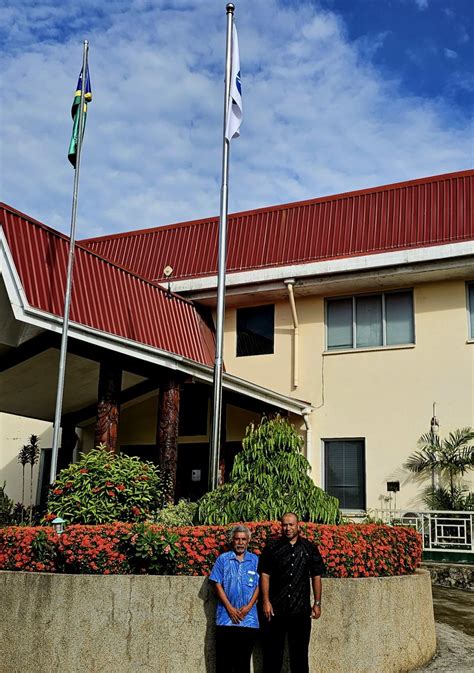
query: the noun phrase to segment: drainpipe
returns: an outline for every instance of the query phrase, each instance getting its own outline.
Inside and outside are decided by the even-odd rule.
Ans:
[[[312,468],[312,429],[310,420],[311,408],[308,407],[303,409],[302,413],[305,426],[306,430],[306,457]]]
[[[293,354],[293,388],[297,388],[299,383],[298,371],[299,367],[299,336],[298,319],[297,315],[293,287],[294,289],[294,279],[289,279],[284,281],[287,287],[292,315],[294,333]]]

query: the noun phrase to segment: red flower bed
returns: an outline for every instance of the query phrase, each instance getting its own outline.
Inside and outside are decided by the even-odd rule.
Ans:
[[[128,523],[97,525],[70,525],[62,535],[57,535],[49,528],[15,527],[0,529],[0,569],[7,570],[112,574],[126,574],[132,572],[147,572],[150,559],[146,560],[147,553],[152,555],[162,554],[168,572],[181,575],[207,575],[219,553],[226,549],[228,526],[199,526],[168,529],[155,525],[146,526],[146,531]],[[420,535],[411,528],[383,526],[374,524],[325,525],[302,523],[302,535],[317,543],[326,565],[326,575],[330,577],[360,577],[402,575],[414,572],[421,560],[422,547]],[[247,523],[253,534],[249,549],[258,555],[268,540],[279,535],[280,527],[278,522]],[[151,567],[160,568],[159,563]]]

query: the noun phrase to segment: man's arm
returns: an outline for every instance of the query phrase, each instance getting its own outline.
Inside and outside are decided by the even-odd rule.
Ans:
[[[269,596],[270,580],[270,575],[262,572],[261,575],[261,585],[260,583],[262,594],[262,605],[264,616],[270,621],[274,615],[272,606],[270,600]]]
[[[249,603],[242,607],[239,611],[240,615],[242,619],[247,615],[255,604],[258,598],[259,594],[259,587],[257,586],[255,590]]]
[[[214,584],[215,590],[218,598],[222,603],[226,609],[231,619],[232,623],[237,624],[244,618],[241,614],[241,611],[233,606],[228,599],[224,590],[221,584],[215,581]]]
[[[314,619],[319,619],[321,615],[321,607],[322,589],[322,585],[321,576],[318,575],[311,578],[314,597],[314,601],[312,609],[311,617]]]

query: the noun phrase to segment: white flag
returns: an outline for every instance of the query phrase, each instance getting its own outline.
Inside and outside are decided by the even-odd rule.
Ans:
[[[240,136],[240,128],[242,117],[241,77],[240,70],[240,63],[238,41],[237,32],[234,23],[233,27],[232,44],[232,59],[231,78],[230,93],[227,111],[227,124],[225,136],[227,140]]]

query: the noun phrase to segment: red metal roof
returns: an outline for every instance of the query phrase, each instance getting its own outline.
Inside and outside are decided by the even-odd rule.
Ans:
[[[229,215],[227,273],[246,270],[369,254],[393,250],[422,247],[474,238],[474,169],[294,203]],[[204,219],[81,241],[88,248],[149,279],[162,279],[164,267],[173,266],[173,279],[216,274],[218,218]]]
[[[70,319],[75,322],[179,355],[207,365],[212,365],[214,358],[214,336],[192,303],[174,294],[170,295],[160,287],[108,261],[78,243],[75,250],[74,279]],[[4,204],[0,204],[0,220],[18,273],[28,301],[31,306],[59,316],[63,314],[68,250],[68,238]]]

